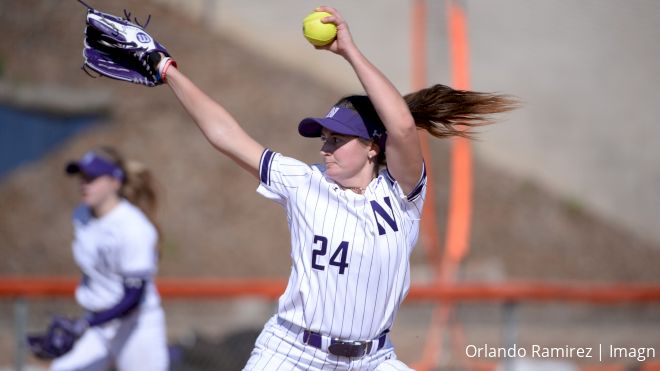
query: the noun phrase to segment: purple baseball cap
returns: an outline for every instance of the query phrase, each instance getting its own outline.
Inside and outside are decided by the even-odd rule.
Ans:
[[[109,160],[99,155],[92,151],[85,153],[81,159],[77,161],[72,161],[67,164],[65,169],[67,174],[71,175],[78,174],[82,174],[91,178],[95,178],[106,175],[111,176],[119,180],[124,180],[124,172],[120,167]]]
[[[386,130],[382,123],[371,120],[366,120],[355,110],[343,107],[333,106],[324,118],[306,118],[301,121],[298,128],[299,133],[305,137],[321,137],[323,127],[335,133],[354,136],[369,140],[374,140],[379,145],[381,149],[384,149],[386,136]]]

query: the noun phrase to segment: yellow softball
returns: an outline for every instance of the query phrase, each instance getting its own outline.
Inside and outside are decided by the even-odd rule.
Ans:
[[[327,12],[314,11],[304,18],[303,23],[303,33],[306,39],[312,44],[316,46],[321,46],[326,45],[332,42],[336,36],[337,30],[335,25],[331,23],[322,23],[321,20],[326,17],[331,16],[331,14]]]

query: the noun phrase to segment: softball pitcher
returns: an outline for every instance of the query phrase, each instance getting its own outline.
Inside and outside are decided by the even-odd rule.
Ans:
[[[338,37],[331,44],[316,48],[328,50],[344,58],[354,70],[368,95],[347,97],[336,103],[324,117],[303,119],[297,128],[304,137],[320,137],[322,164],[310,166],[264,147],[249,137],[225,109],[212,100],[171,64],[165,71],[168,84],[213,146],[230,157],[260,180],[258,193],[282,205],[285,210],[290,231],[292,268],[286,290],[280,298],[277,314],[268,322],[257,341],[245,370],[408,370],[407,366],[397,360],[388,334],[410,285],[409,257],[417,240],[426,187],[426,176],[417,130],[421,128],[438,137],[469,134],[455,125],[471,126],[481,123],[480,115],[510,109],[508,98],[487,94],[459,91],[440,85],[406,96],[405,100],[385,76],[369,62],[353,42],[347,23],[335,9],[322,6],[316,10],[332,13],[323,22],[336,24]]]
[[[87,313],[75,322],[79,337],[71,351],[53,361],[50,369],[55,371],[76,370],[167,370],[169,363],[166,340],[165,316],[160,304],[160,298],[153,281],[157,271],[158,255],[158,231],[152,220],[156,201],[149,172],[136,162],[125,162],[113,148],[102,147],[88,152],[79,160],[71,162],[66,166],[66,173],[79,176],[82,204],[74,210],[73,223],[75,236],[72,246],[74,259],[83,274],[75,293],[76,301]]]
[[[440,84],[402,97],[392,84],[361,52],[353,41],[347,23],[334,8],[320,6],[317,11],[330,12],[323,22],[337,25],[336,38],[329,45],[315,47],[336,54],[349,63],[367,94],[346,97],[334,104],[325,117],[303,119],[297,129],[303,137],[320,137],[321,164],[311,166],[262,146],[249,136],[226,110],[202,91],[181,72],[168,52],[141,28],[135,32],[116,35],[97,25],[98,21],[123,23],[119,33],[126,22],[89,9],[88,29],[85,46],[85,66],[105,76],[148,86],[167,84],[211,144],[259,180],[258,193],[284,207],[290,232],[292,268],[287,288],[280,298],[277,312],[266,324],[245,367],[251,370],[409,370],[406,365],[397,360],[389,334],[400,306],[408,291],[410,283],[409,257],[417,240],[427,181],[418,134],[420,128],[437,137],[469,136],[471,127],[487,123],[486,115],[511,109],[514,102],[505,96],[456,90]],[[139,49],[125,53],[127,39]],[[134,58],[140,63],[123,63]]]

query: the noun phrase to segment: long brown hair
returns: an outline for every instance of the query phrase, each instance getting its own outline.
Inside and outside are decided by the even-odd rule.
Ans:
[[[436,85],[408,94],[403,97],[408,106],[418,128],[426,130],[435,137],[442,138],[456,136],[468,138],[475,138],[473,128],[493,123],[490,115],[509,111],[518,107],[519,103],[517,99],[508,95],[461,90],[457,90],[441,84]]]
[[[150,170],[140,162],[132,160],[126,160],[114,147],[102,146],[94,149],[94,153],[112,162],[122,169],[125,175],[119,193],[121,196],[137,207],[143,212],[158,231],[159,241],[161,236],[161,230],[156,218],[158,202],[155,185],[155,180]]]
[[[403,97],[412,115],[418,129],[424,129],[436,138],[445,138],[456,136],[474,139],[475,135],[473,128],[493,123],[490,115],[513,110],[519,106],[518,100],[512,96],[493,93],[488,93],[454,89],[441,84],[437,84],[430,87],[408,94]],[[368,96],[364,95],[352,95],[340,99],[335,105],[357,111],[364,120],[383,124]],[[381,166],[386,163],[385,151],[383,151],[383,143],[377,143],[381,148],[376,163]]]

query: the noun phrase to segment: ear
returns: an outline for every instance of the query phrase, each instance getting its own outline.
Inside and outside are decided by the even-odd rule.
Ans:
[[[380,152],[380,148],[378,144],[374,141],[371,141],[370,148],[368,152],[368,155],[369,159],[375,160],[377,156]]]
[[[122,185],[122,181],[114,177],[111,177],[112,181],[113,187],[117,193],[121,190]]]

